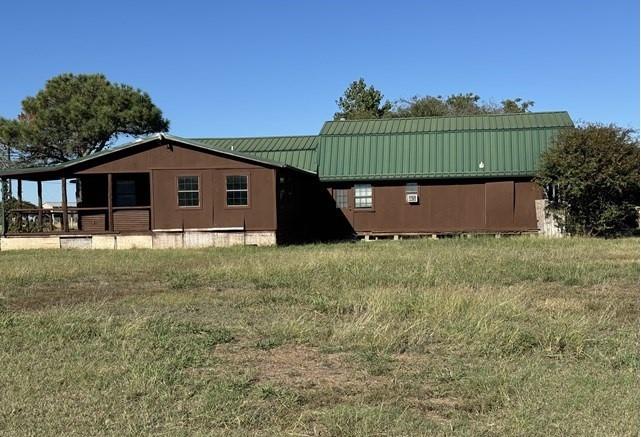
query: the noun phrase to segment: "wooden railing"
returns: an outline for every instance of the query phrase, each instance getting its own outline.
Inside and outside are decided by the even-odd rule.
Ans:
[[[112,207],[110,212],[109,207],[67,207],[68,232],[64,232],[64,210],[57,208],[53,209],[37,208],[26,208],[14,209],[7,211],[7,234],[11,235],[22,234],[53,234],[76,233],[100,233],[138,231],[147,231],[151,229],[150,222],[151,206],[131,206],[129,207]]]

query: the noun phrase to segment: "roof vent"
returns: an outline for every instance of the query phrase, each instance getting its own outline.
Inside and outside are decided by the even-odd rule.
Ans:
[[[479,169],[484,169],[485,165],[486,164],[482,161],[481,161],[478,166],[479,166]]]

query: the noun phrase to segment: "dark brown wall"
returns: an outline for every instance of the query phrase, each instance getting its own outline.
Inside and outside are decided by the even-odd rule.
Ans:
[[[151,173],[152,197],[152,217],[153,229],[172,229],[242,227],[248,230],[276,230],[276,199],[275,176],[276,170],[253,163],[229,158],[177,145],[158,145],[130,154],[126,154],[116,159],[101,163],[78,172],[79,175],[87,175],[109,173]],[[200,192],[201,198],[199,207],[177,207],[177,177],[182,175],[195,175],[200,177]],[[248,175],[249,205],[246,207],[226,207],[226,175]],[[90,196],[91,188],[85,192]]]
[[[541,193],[535,183],[525,180],[495,180],[491,181],[479,180],[457,180],[456,182],[434,181],[419,181],[419,204],[408,204],[405,199],[405,182],[373,183],[373,209],[354,209],[354,197],[353,184],[332,184],[327,188],[330,193],[337,188],[349,188],[348,207],[341,211],[356,233],[432,233],[447,232],[518,231],[537,230],[534,200],[542,198]]]

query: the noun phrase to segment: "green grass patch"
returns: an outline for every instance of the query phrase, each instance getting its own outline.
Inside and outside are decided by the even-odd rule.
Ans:
[[[0,253],[0,435],[90,434],[139,435],[527,435],[639,435],[639,239],[602,240],[573,238],[554,240],[523,237],[347,243],[269,248],[246,247],[169,251],[33,251]]]

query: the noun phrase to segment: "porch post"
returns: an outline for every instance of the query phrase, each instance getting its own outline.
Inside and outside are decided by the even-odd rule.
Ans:
[[[113,216],[112,181],[112,174],[108,172],[107,177],[107,182],[108,188],[107,186],[108,206],[108,231],[112,233],[114,228],[113,225]]]
[[[17,179],[17,193],[18,209],[20,209],[23,207],[22,192],[22,179]],[[19,211],[17,219],[18,223],[18,232],[22,231],[22,213],[20,212]]]
[[[62,201],[63,227],[63,232],[69,232],[68,219],[68,215],[67,192],[67,179],[63,176],[61,179]]]
[[[37,184],[37,188],[38,212],[38,231],[42,233],[43,227],[43,219],[42,210],[43,206],[42,195],[42,181],[38,179]]]
[[[7,186],[9,182],[7,178],[2,178],[0,183],[1,187],[2,212],[0,222],[1,220],[2,231],[2,235],[6,237],[7,231],[7,227],[8,223],[7,218],[8,210],[7,205],[7,201],[9,197],[8,192],[8,186]]]

